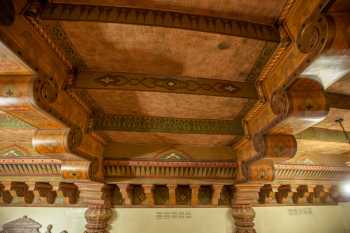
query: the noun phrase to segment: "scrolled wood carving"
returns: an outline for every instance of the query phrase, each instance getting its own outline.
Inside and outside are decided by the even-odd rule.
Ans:
[[[53,103],[57,100],[59,90],[58,89],[58,85],[56,81],[52,78],[37,78],[34,82],[34,98],[40,103]]]
[[[330,16],[320,15],[317,17],[312,17],[307,20],[303,25],[297,36],[296,42],[299,50],[304,53],[319,52],[326,48],[332,42],[334,35],[334,31],[335,31],[333,19]]]
[[[271,108],[274,114],[279,115],[285,116],[288,114],[289,106],[289,101],[288,96],[285,90],[278,90],[272,94],[271,101]]]

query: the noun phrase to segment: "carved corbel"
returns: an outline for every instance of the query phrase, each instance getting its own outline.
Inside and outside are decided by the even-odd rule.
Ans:
[[[34,194],[33,192],[29,190],[29,188],[27,184],[23,182],[11,182],[11,186],[9,191],[12,197],[13,197],[12,202],[13,203],[27,204],[31,204],[33,202],[34,198]],[[8,185],[9,184],[5,185],[8,186]]]
[[[292,185],[293,197],[292,195],[293,203],[296,204],[303,204],[307,202],[310,192],[309,194],[308,190],[308,186],[306,185],[299,185],[294,188],[294,185]]]
[[[291,202],[292,197],[293,193],[291,189],[290,185],[281,185],[278,189],[278,191],[275,196],[276,196],[276,199],[277,203],[282,204],[286,204]]]
[[[50,129],[52,130],[45,129],[37,130],[32,140],[33,148],[40,154],[47,155],[64,160],[70,160],[79,159],[79,157],[75,154],[77,147],[81,144],[82,140],[82,132],[80,128],[73,128],[71,129]]]
[[[38,204],[42,204],[40,203],[47,204],[54,204],[56,199],[57,194],[55,190],[54,192],[52,185],[48,184],[50,183],[39,182],[33,183],[35,182],[30,182],[26,184],[28,184],[29,188],[34,194],[34,199],[33,203]]]
[[[17,194],[12,190],[11,189],[11,183],[13,182],[9,182],[5,181],[6,182],[2,182],[0,186],[1,188],[1,203],[9,204],[13,201],[14,197]]]
[[[55,198],[55,204],[68,204],[66,205],[72,204],[76,204],[78,201],[79,195],[79,191],[77,186],[71,183],[51,182],[50,183],[51,188],[52,186],[52,191],[56,194],[52,194]],[[50,197],[46,197],[49,199],[50,201]]]
[[[235,226],[235,233],[256,233],[254,226],[255,211],[252,207],[253,204],[257,203],[258,199],[258,195],[261,185],[257,184],[241,184],[236,186],[236,190],[233,202],[232,209],[232,215],[234,220]]]
[[[259,203],[262,204],[270,204],[275,202],[275,195],[274,191],[275,191],[272,186],[273,185],[268,184],[266,185],[265,185],[260,189],[259,196]]]
[[[65,126],[60,120],[51,116],[52,112],[49,105],[55,102],[58,96],[58,85],[52,78],[44,77],[37,78],[29,76],[18,77],[4,76],[0,82],[0,97],[3,101],[0,101],[0,110],[12,115],[32,125],[37,128],[44,128],[48,129],[61,128]]]
[[[270,104],[272,111],[277,117],[271,125],[270,133],[277,133],[296,134],[322,121],[327,115],[329,111],[329,107],[327,103],[325,92],[322,86],[322,84],[314,80],[306,78],[299,78],[286,89],[279,90],[273,93]]]

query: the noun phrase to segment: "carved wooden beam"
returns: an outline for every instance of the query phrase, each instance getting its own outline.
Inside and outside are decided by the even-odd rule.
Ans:
[[[39,153],[47,153],[51,156],[67,161],[72,159],[77,160],[88,160],[93,164],[100,163],[96,167],[100,169],[97,173],[101,177],[102,167],[101,160],[104,142],[92,134],[87,132],[91,111],[68,92],[64,88],[67,82],[71,79],[74,68],[66,62],[59,51],[34,21],[21,15],[21,11],[24,7],[27,1],[6,1],[14,5],[15,10],[13,20],[8,21],[8,24],[2,22],[0,26],[0,37],[3,43],[27,65],[33,72],[32,77],[3,77],[0,82],[0,93],[1,103],[0,110],[4,111],[19,118],[24,121],[39,129],[34,140],[35,147]],[[68,109],[66,103],[71,104]],[[72,165],[77,165],[74,161]],[[9,85],[12,89],[8,90]]]
[[[82,21],[130,24],[173,28],[223,34],[254,39],[278,42],[280,39],[278,30],[273,25],[264,25],[245,21],[216,17],[197,15],[185,13],[161,10],[143,9],[113,6],[84,5],[72,4],[50,3],[40,4],[39,1],[33,1],[28,5],[24,15],[32,17],[38,17],[42,20]]]
[[[101,89],[124,90],[143,91],[158,92],[175,93],[201,95],[231,97],[254,99],[257,99],[258,97],[255,87],[252,83],[245,82],[229,81],[213,79],[173,76],[166,76],[146,74],[117,73],[81,72],[74,83],[70,88],[75,89],[94,89],[98,90]]]
[[[221,134],[242,135],[243,131],[240,120],[222,120],[200,119],[177,118],[161,117],[138,116],[116,115],[111,114],[109,115],[102,115],[95,118],[93,122],[93,130],[98,130],[130,131],[139,132],[159,132],[180,133],[203,134]]]

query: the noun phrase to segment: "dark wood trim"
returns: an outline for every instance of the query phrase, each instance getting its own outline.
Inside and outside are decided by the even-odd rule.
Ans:
[[[39,4],[38,1],[31,1],[24,12],[26,16],[38,17],[42,20],[82,21],[103,22],[142,25],[173,28],[229,35],[267,41],[280,42],[280,37],[278,29],[274,26],[227,18],[216,17],[190,14],[187,13],[161,10],[143,9],[113,6],[87,5],[53,3]]]
[[[333,108],[344,109],[350,109],[350,96],[348,95],[340,94],[336,93],[332,93],[328,92],[327,94],[326,92],[327,101],[329,105],[329,107]]]
[[[99,72],[82,72],[78,77],[71,89],[102,89],[123,90],[142,91],[157,92],[176,93],[183,94],[204,95],[213,96],[232,97],[254,99],[258,99],[258,96],[255,87],[253,83],[200,78],[189,77],[169,76],[146,74],[139,74],[115,72],[111,73]]]
[[[106,131],[110,130],[117,131],[146,132],[162,132],[166,133],[193,134],[212,134],[219,135],[223,134],[234,135],[243,135],[243,128],[240,120],[223,120],[201,119],[178,118],[160,117],[136,116],[120,115],[108,114],[94,118],[93,123],[93,129]]]

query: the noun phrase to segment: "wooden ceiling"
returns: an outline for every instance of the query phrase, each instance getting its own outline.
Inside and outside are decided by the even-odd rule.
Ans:
[[[199,28],[192,30],[175,26],[150,26],[135,22],[114,23],[109,20],[76,20],[73,11],[72,15],[50,15],[43,13],[41,24],[51,38],[64,52],[69,61],[79,72],[68,87],[85,105],[92,109],[94,120],[92,128],[112,145],[117,145],[121,148],[141,145],[142,148],[159,144],[169,147],[198,147],[205,148],[213,153],[213,159],[217,158],[212,148],[228,149],[242,138],[244,132],[241,120],[260,97],[255,87],[255,81],[280,42],[280,38],[270,38],[262,39],[256,36],[236,35],[225,33],[213,33]],[[269,0],[262,4],[256,0],[243,2],[236,0],[179,1],[175,0],[159,1],[106,1],[83,0],[67,1],[52,1],[58,4],[62,3],[80,6],[84,4],[135,9],[160,10],[173,13],[216,17],[243,21],[248,24],[274,28],[287,1]],[[333,52],[315,60],[302,74],[317,76],[329,93],[350,95],[349,56],[350,50],[333,48]],[[320,164],[324,158],[327,164],[334,156],[337,164],[346,162],[350,156],[350,148],[346,142],[337,140],[330,142],[298,138],[298,154],[291,162],[310,160]],[[30,69],[0,42],[0,75],[14,74],[19,75],[33,73]],[[341,131],[334,120],[340,117],[344,119],[344,127],[350,131],[350,109],[331,106],[331,110],[326,119],[313,128]],[[338,12],[346,2],[340,0],[330,11]],[[173,128],[172,122],[182,122],[183,128]],[[341,71],[338,76],[330,76],[334,70]],[[344,40],[343,48],[349,42]],[[126,128],[122,124],[130,124]],[[338,66],[332,67],[333,62]]]

